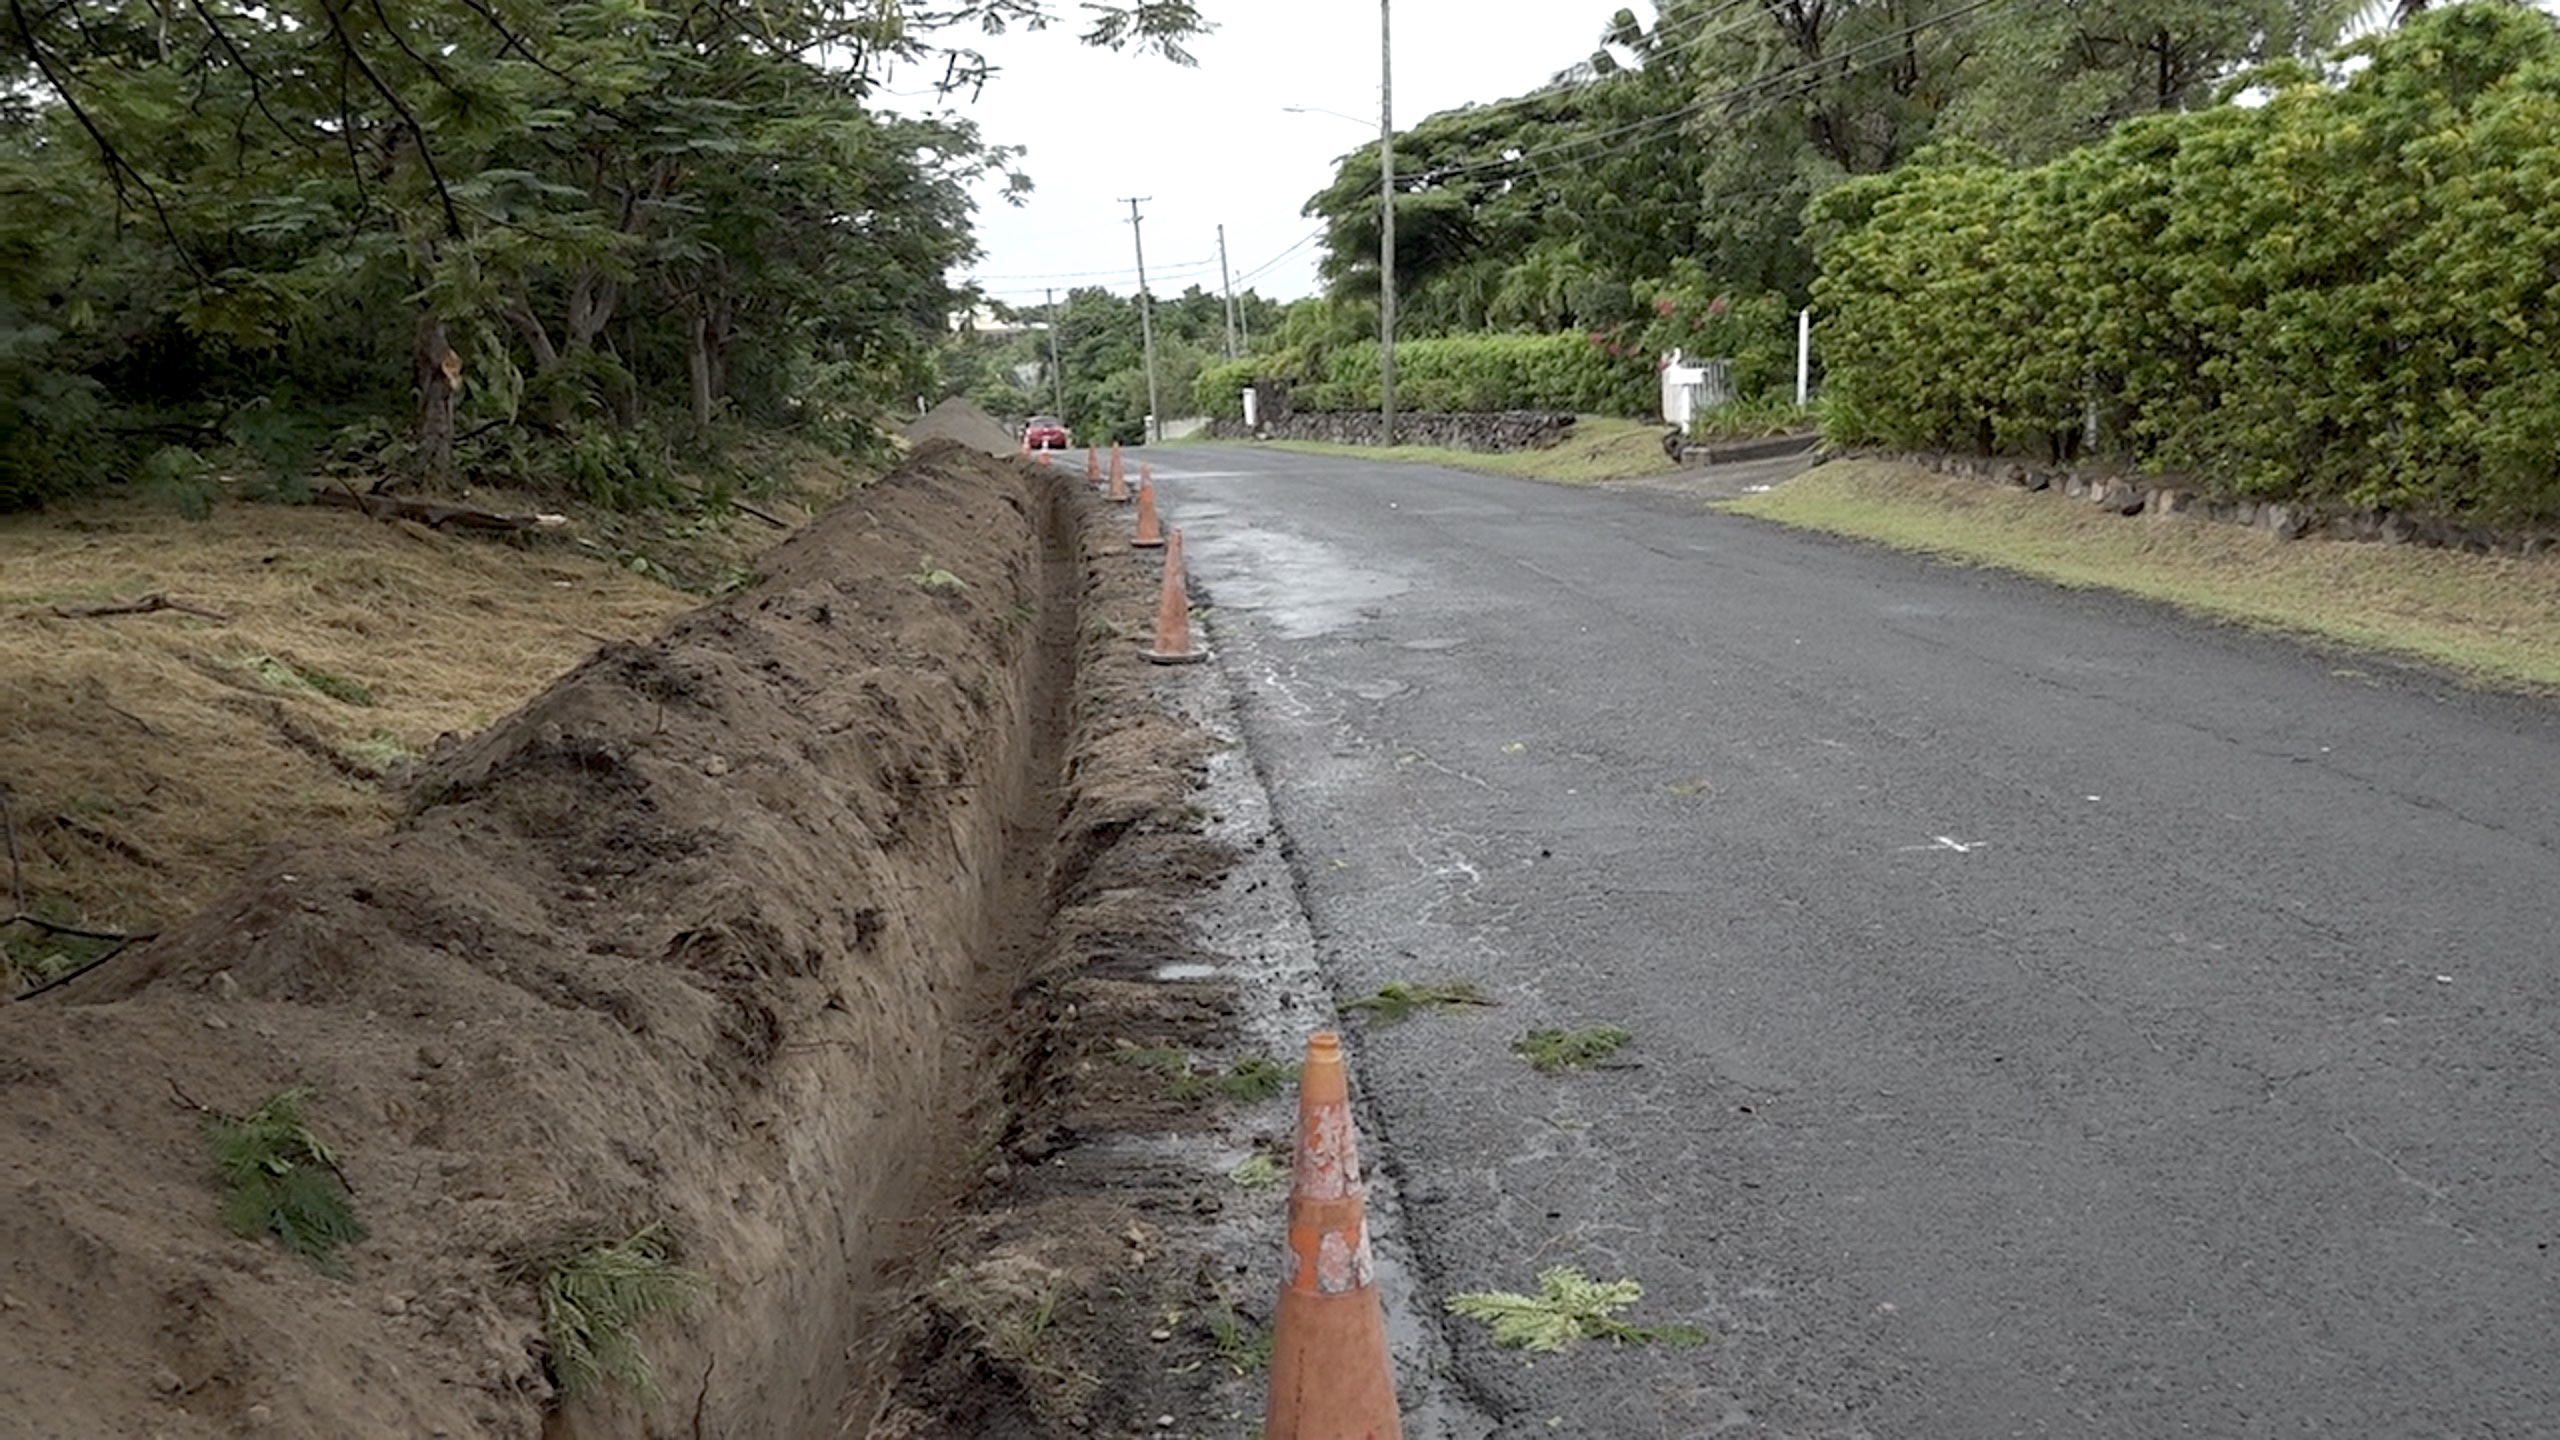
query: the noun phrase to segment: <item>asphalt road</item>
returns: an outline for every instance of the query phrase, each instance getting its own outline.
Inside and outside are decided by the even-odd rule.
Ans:
[[[1299,869],[1329,974],[1345,996],[1391,981],[1471,977],[1503,1003],[1358,1034],[1373,1150],[1404,1188],[1424,1279],[1437,1292],[1531,1289],[1546,1265],[1643,1283],[1634,1319],[1704,1323],[1706,1348],[1595,1345],[1530,1360],[1454,1325],[1459,1383],[1508,1436],[2522,1436],[2560,1433],[2560,707],[2497,697],[2102,596],[2070,594],[1707,513],[1689,496],[1558,487],[1229,446],[1152,453]],[[1550,1079],[1509,1049],[1530,1027],[1605,1024],[1634,1032],[1621,1066]]]

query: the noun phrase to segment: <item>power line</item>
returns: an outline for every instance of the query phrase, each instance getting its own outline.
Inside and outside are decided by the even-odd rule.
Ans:
[[[1276,268],[1282,263],[1308,246],[1324,237],[1328,227],[1318,226],[1272,258],[1236,277],[1236,283],[1242,285]]]
[[[1128,266],[1113,270],[1022,274],[966,275],[962,278],[974,281],[986,280],[1042,283],[1060,280],[1091,278],[1130,278],[1134,273]],[[1215,255],[1201,260],[1149,267],[1161,274],[1199,269],[1214,268],[1218,262]]]

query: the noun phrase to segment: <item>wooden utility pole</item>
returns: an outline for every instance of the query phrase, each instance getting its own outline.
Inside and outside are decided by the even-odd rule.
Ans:
[[[1382,224],[1380,259],[1381,291],[1381,444],[1395,444],[1395,365],[1396,311],[1393,112],[1392,107],[1392,32],[1389,0],[1381,0],[1381,135],[1380,139]]]
[[[1060,332],[1061,321],[1055,298],[1054,288],[1044,288],[1049,347],[1050,352],[1053,399],[1059,424],[1067,425],[1063,386],[1063,369],[1060,357]]]
[[[1150,444],[1160,439],[1161,427],[1155,345],[1152,327],[1151,302],[1146,282],[1143,257],[1142,218],[1138,206],[1152,197],[1137,197],[1124,200],[1131,207],[1138,279],[1140,309],[1148,394],[1148,413],[1145,423],[1145,435]]]
[[[1233,361],[1238,355],[1237,310],[1229,263],[1224,225],[1217,226],[1222,284],[1225,300],[1225,353],[1228,360]]]

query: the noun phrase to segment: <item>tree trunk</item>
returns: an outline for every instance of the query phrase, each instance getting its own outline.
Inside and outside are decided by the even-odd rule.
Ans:
[[[697,428],[707,428],[711,423],[713,403],[709,324],[699,301],[687,306],[689,325],[688,369],[691,386],[693,418]]]
[[[729,373],[727,361],[731,342],[735,338],[734,307],[725,289],[708,304],[706,342],[710,368],[710,392],[715,405],[725,405],[729,398]]]
[[[417,400],[416,423],[417,458],[426,479],[433,481],[450,480],[455,468],[455,399],[461,359],[449,344],[443,322],[432,310],[420,308],[414,332],[413,373]]]

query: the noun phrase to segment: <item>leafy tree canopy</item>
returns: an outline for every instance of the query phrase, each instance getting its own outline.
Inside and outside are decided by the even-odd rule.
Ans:
[[[972,254],[966,186],[1014,158],[961,122],[888,117],[867,102],[883,65],[934,63],[955,92],[985,78],[985,61],[948,37],[1059,22],[1043,0],[762,0],[755,6],[634,0],[6,0],[0,38],[0,420],[0,505],[21,504],[133,471],[154,449],[233,445],[261,454],[289,482],[326,442],[427,474],[554,469],[600,501],[648,502],[655,432],[700,436],[728,417],[854,435],[878,396],[915,394],[951,302],[941,275]],[[1183,43],[1205,24],[1189,0],[1079,6],[1086,42],[1189,60]]]

